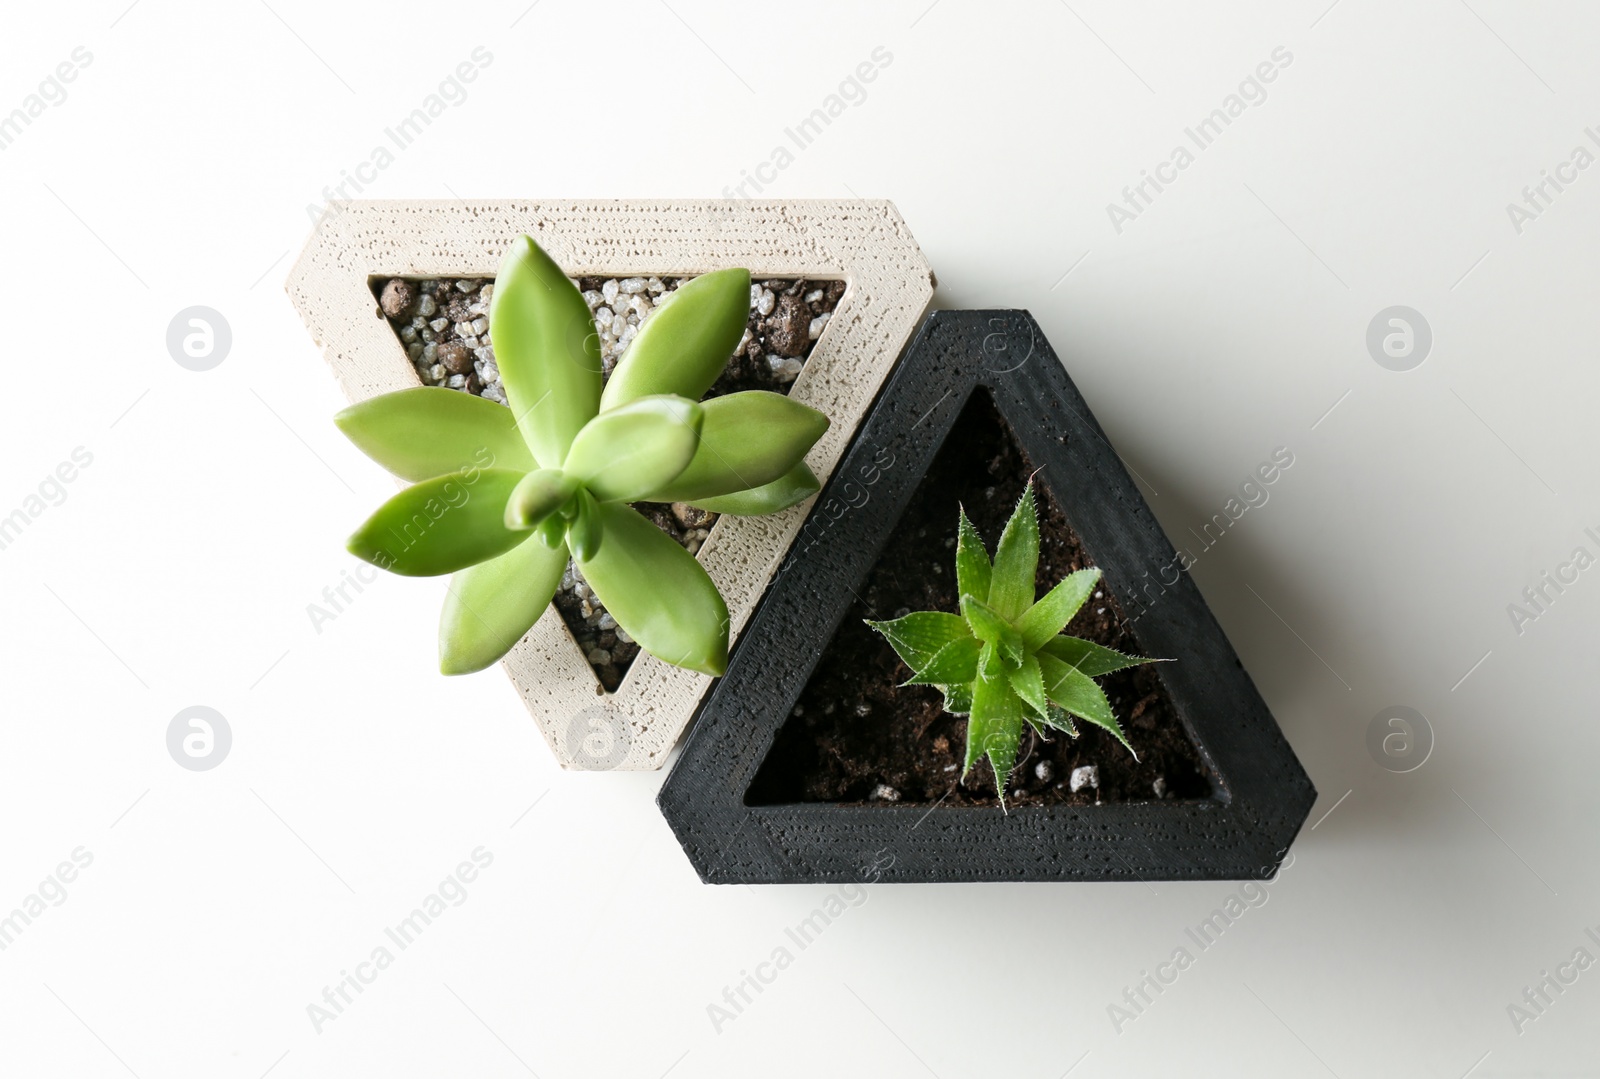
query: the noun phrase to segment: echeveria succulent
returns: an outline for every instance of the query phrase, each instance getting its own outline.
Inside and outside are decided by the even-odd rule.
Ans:
[[[1148,661],[1061,633],[1099,583],[1100,571],[1094,567],[1071,573],[1036,602],[1034,585],[1041,545],[1031,481],[1001,535],[992,564],[982,541],[963,509],[959,516],[956,567],[961,613],[915,612],[894,620],[867,623],[884,636],[915,674],[906,685],[932,685],[944,694],[946,712],[969,716],[962,778],[981,756],[987,755],[995,774],[998,795],[1003,807],[1007,780],[1016,762],[1024,720],[1042,736],[1046,726],[1077,737],[1073,716],[1104,728],[1133,752],[1103,692],[1092,678]]]
[[[338,426],[370,457],[413,485],[385,503],[348,541],[353,554],[394,573],[418,576],[453,574],[440,625],[440,664],[447,675],[484,669],[508,652],[549,606],[570,556],[613,618],[643,649],[674,665],[719,676],[728,662],[728,617],[724,601],[699,561],[627,503],[681,501],[711,512],[748,515],[778,512],[814,494],[820,485],[802,459],[829,424],[820,412],[780,394],[750,390],[698,401],[722,373],[747,324],[751,281],[743,268],[709,272],[684,285],[649,318],[606,381],[590,312],[577,288],[531,237],[513,243],[494,283],[489,330],[510,408],[454,389],[418,387],[374,397],[338,414]]]

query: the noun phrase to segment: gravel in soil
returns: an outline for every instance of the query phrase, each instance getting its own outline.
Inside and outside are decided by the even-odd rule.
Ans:
[[[475,394],[504,405],[508,403],[492,346],[489,310],[494,282],[486,279],[391,279],[374,280],[373,289],[381,310],[404,347],[423,384]],[[845,291],[845,282],[767,279],[752,283],[750,317],[746,333],[707,398],[752,388],[786,394],[801,370]],[[607,379],[652,311],[670,303],[678,288],[693,278],[585,277],[576,281],[594,318]],[[576,565],[570,562],[553,602],[606,691],[614,693],[640,650],[592,594]],[[692,553],[698,552],[717,516],[685,504],[638,503],[635,507]]]
[[[812,802],[886,804],[942,802],[946,806],[997,806],[994,771],[983,758],[961,782],[968,719],[943,712],[941,693],[930,687],[900,685],[912,674],[882,637],[863,623],[922,610],[958,611],[954,559],[959,506],[964,507],[991,552],[1033,469],[986,392],[975,391],[885,546],[883,555],[853,603],[745,796],[748,805]],[[1027,724],[1005,801],[1008,807],[1207,798],[1212,784],[1152,664],[1097,678],[1138,755],[1137,761],[1109,733],[1079,720],[1077,740],[1059,732],[1042,739]],[[1041,475],[1034,480],[1042,542],[1035,592],[1041,595],[1069,573],[1093,565]],[[1105,581],[1064,631],[1132,655],[1145,655]]]

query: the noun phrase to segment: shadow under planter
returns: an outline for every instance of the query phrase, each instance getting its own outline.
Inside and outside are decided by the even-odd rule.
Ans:
[[[1315,800],[1315,791],[1192,580],[1176,571],[1177,555],[1033,319],[1025,311],[937,312],[924,323],[824,491],[705,704],[658,802],[703,880],[713,882],[1240,879],[1274,873]],[[1101,682],[1138,755],[1137,761],[1098,728],[1074,740],[1026,733],[1002,812],[986,762],[959,780],[966,719],[943,713],[932,688],[899,685],[909,676],[887,644],[860,623],[920,609],[952,609],[956,504],[961,503],[990,542],[1030,474],[1039,494],[1042,546],[1040,590],[1074,569],[1098,565],[1105,579],[1066,632],[1129,652],[1172,660],[1110,675]]]

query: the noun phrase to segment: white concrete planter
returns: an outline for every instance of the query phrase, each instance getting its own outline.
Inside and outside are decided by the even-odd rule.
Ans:
[[[720,200],[381,201],[342,203],[326,216],[292,269],[286,289],[351,401],[420,384],[414,368],[374,300],[372,278],[493,277],[505,248],[519,233],[530,233],[572,276],[687,276],[727,267],[747,267],[755,278],[842,279],[849,285],[790,394],[829,415],[833,424],[806,459],[825,483],[930,301],[934,284],[931,269],[891,202],[871,200],[724,201]],[[659,769],[713,680],[640,653],[617,691],[607,695],[553,606],[502,662],[561,764],[569,769]],[[698,556],[727,601],[735,640],[806,518],[810,502],[770,517],[719,517]]]

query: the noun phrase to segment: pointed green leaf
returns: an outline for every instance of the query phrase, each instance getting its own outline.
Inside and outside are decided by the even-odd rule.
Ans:
[[[552,550],[531,535],[510,551],[456,573],[451,579],[441,616],[439,636],[440,670],[447,675],[465,674],[486,668],[507,654],[548,608],[569,560],[565,546]]]
[[[505,504],[523,475],[512,470],[489,469],[437,477],[411,486],[384,503],[347,541],[351,553],[381,568],[406,576],[445,575],[505,553],[526,538],[526,533],[505,528]]]
[[[1034,602],[1035,580],[1039,551],[1039,535],[1031,481],[1021,497],[997,545],[987,602],[1007,620],[1016,620]]]
[[[1049,655],[1041,655],[1039,659],[1047,693],[1050,699],[1070,714],[1101,727],[1110,732],[1132,753],[1132,748],[1121,728],[1101,688],[1082,672]]]
[[[1133,666],[1160,661],[1147,658],[1128,656],[1116,651],[1088,641],[1063,635],[1048,640],[1039,651],[1053,657],[1091,677],[1095,677]]]
[[[575,512],[567,523],[566,534],[566,543],[572,552],[574,558],[582,564],[596,557],[604,538],[603,528],[599,513],[599,504],[586,489],[580,489],[575,502]]]
[[[703,401],[704,418],[698,448],[688,466],[651,500],[666,502],[682,501],[691,502],[758,488],[780,479],[802,462],[807,452],[830,425],[825,414],[781,394],[765,391],[743,391]]]
[[[571,499],[578,489],[577,481],[558,470],[539,470],[526,474],[513,491],[506,504],[504,521],[507,528],[526,531],[537,527],[547,518],[556,513]]]
[[[697,401],[724,371],[745,330],[750,308],[750,276],[746,269],[726,269],[704,274],[675,290],[670,301],[649,315],[607,382],[599,404],[603,412],[640,397],[661,394],[677,394]]]
[[[1020,633],[992,607],[970,595],[963,595],[961,599],[962,612],[974,635],[981,641],[994,644],[1008,664],[1013,667],[1020,664],[1025,654]]]
[[[958,538],[956,560],[958,593],[971,596],[988,603],[991,584],[991,565],[988,554],[973,524],[961,508],[959,512]]]
[[[602,386],[599,340],[584,298],[558,265],[526,234],[512,242],[496,277],[490,309],[490,334],[501,378],[517,425],[539,465],[559,468],[574,437],[598,411]]]
[[[1078,731],[1072,722],[1070,714],[1053,702],[1049,702],[1044,722],[1049,726],[1067,733],[1073,738],[1078,738]]]
[[[972,682],[960,684],[955,684],[938,687],[945,696],[944,711],[953,715],[968,715],[972,709],[973,695],[973,687]]]
[[[740,516],[749,516],[773,514],[797,505],[813,495],[820,489],[820,483],[807,465],[802,461],[780,478],[757,488],[709,498],[696,499],[691,503],[696,507],[710,512]]]
[[[380,395],[352,405],[333,417],[337,426],[359,449],[390,472],[413,483],[470,467],[496,467],[524,471],[536,467],[532,454],[518,432],[514,415],[505,407],[481,397],[442,387],[416,387]]]
[[[965,621],[959,616],[942,612],[913,612],[903,617],[889,621],[867,620],[867,624],[886,638],[904,662],[915,671],[925,666],[937,652],[954,641],[972,637]]]
[[[596,557],[578,562],[583,575],[606,609],[641,647],[669,664],[717,676],[726,670],[729,632],[727,607],[704,568],[684,548],[632,508],[618,503],[598,504],[598,516],[604,537]]]
[[[978,663],[981,644],[974,638],[967,636],[950,642],[933,655],[924,666],[917,670],[915,676],[906,685],[945,685],[972,682],[977,676]]]
[[[973,705],[968,724],[968,736],[963,773],[963,778],[980,755],[987,755],[995,772],[998,796],[1003,807],[1007,780],[1015,762],[1021,736],[1023,703],[1005,679],[981,676],[974,685]]]
[[[561,469],[584,485],[601,502],[649,500],[660,501],[656,493],[678,476],[695,456],[704,415],[700,404],[680,396],[660,395],[639,398],[592,418],[575,437]]]
[[[1018,668],[1007,673],[1012,688],[1036,716],[1043,717],[1048,713],[1048,702],[1043,683],[1040,665],[1035,656],[1027,655]]]
[[[1101,575],[1099,568],[1089,568],[1072,573],[1062,580],[1043,597],[1026,610],[1017,623],[1027,651],[1035,652],[1063,629],[1092,593]]]

